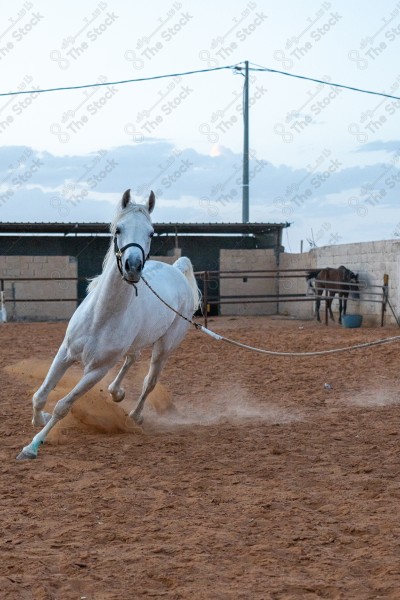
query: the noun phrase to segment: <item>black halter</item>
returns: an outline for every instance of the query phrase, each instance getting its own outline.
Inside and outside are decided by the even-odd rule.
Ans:
[[[143,247],[137,243],[131,243],[127,244],[120,249],[119,249],[117,240],[117,236],[114,236],[114,247],[117,265],[120,273],[124,280],[135,288],[136,296],[138,295],[136,284],[133,282],[125,278],[122,267],[122,256],[124,251],[130,247],[136,247],[140,249],[142,254],[142,270],[143,270],[145,263],[149,257],[149,253],[146,257]]]

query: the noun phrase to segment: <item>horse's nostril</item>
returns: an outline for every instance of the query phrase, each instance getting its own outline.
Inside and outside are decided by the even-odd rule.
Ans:
[[[125,259],[125,268],[126,272],[134,272],[141,273],[142,269],[142,263],[138,261],[132,261],[132,263],[130,263],[129,259]]]

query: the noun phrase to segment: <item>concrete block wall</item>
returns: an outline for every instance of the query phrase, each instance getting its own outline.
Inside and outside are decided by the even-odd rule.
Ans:
[[[78,278],[78,265],[76,257],[62,256],[15,256],[0,256],[0,277],[15,278],[15,281],[4,281],[5,295],[5,304],[8,320],[29,320],[34,321],[57,320],[67,320],[71,317],[77,306],[77,281],[56,281],[60,277],[67,277]],[[181,256],[181,250],[176,248],[167,256],[155,256],[150,259],[172,264]],[[47,298],[53,299],[72,298],[72,302],[58,301],[45,302]],[[16,302],[17,299],[38,299],[38,302]],[[36,281],[17,281],[24,277],[39,279]],[[39,280],[41,277],[54,279],[51,281]]]
[[[60,277],[77,277],[77,261],[75,257],[63,256],[0,256],[0,277],[15,278],[15,281],[4,281],[5,295],[5,305],[7,312],[8,320],[60,320],[69,319],[77,305],[77,281],[56,281]],[[39,281],[17,281],[22,277],[37,278]],[[16,302],[17,299],[38,299],[38,302]],[[50,281],[41,281],[43,277],[53,279]],[[69,298],[74,300],[66,302],[60,299]],[[61,300],[45,302],[46,299],[57,299]]]
[[[295,272],[287,274],[281,278],[279,284],[279,290],[280,294],[285,295],[291,294],[296,295],[301,295],[309,299],[301,302],[297,301],[288,302],[282,301],[279,302],[279,314],[294,316],[301,319],[312,319],[314,314],[314,304],[310,296],[306,296],[307,284],[305,276],[299,272]],[[280,256],[280,269],[292,269],[305,271],[312,270],[316,267],[315,257],[310,253],[305,253],[294,254],[282,253]]]
[[[220,250],[220,271],[244,271],[244,277],[235,279],[225,278],[220,278],[220,296],[235,296],[240,295],[252,297],[256,295],[275,294],[276,290],[276,283],[275,279],[254,279],[245,277],[246,271],[272,269],[276,269],[276,259],[274,250],[266,249],[258,249],[254,250]],[[276,313],[276,303],[259,303],[224,304],[220,305],[220,315],[268,315]]]
[[[54,281],[37,281],[27,282],[15,281],[5,282],[6,307],[9,319],[50,320],[62,320],[70,318],[77,305],[77,290],[76,281],[55,281],[57,277],[77,277],[78,267],[76,258],[67,256],[0,256],[0,276],[18,279],[22,277],[51,277]],[[302,254],[281,253],[280,258],[280,269],[321,269],[328,266],[337,267],[342,264],[359,274],[361,279],[369,285],[379,285],[375,291],[380,292],[384,273],[389,274],[389,298],[397,315],[400,315],[400,240],[381,241],[321,247]],[[278,308],[276,303],[226,304],[220,306],[221,315],[266,315],[280,313],[303,319],[313,318],[313,302],[288,302],[280,301]],[[274,251],[265,249],[249,250],[220,250],[220,271],[250,271],[276,268],[276,259]],[[220,296],[241,295],[250,297],[261,294],[276,294],[277,284],[274,279],[246,279],[245,275],[240,279],[220,279]],[[348,312],[363,313],[365,325],[379,325],[381,305],[367,300],[370,295],[367,289],[363,294],[362,303],[349,299]],[[305,294],[307,288],[305,278],[301,277],[281,279],[279,284],[281,294]],[[34,298],[44,300],[48,298],[74,298],[69,302],[13,302],[17,299]],[[151,258],[172,264],[181,254],[180,249],[175,249],[171,256]],[[386,324],[396,323],[389,308],[386,317]],[[337,314],[337,300],[332,307]]]
[[[329,266],[336,268],[342,265],[359,274],[360,280],[366,283],[365,291],[361,290],[361,301],[348,299],[347,313],[362,313],[365,325],[376,326],[380,324],[381,304],[369,300],[381,298],[381,291],[384,273],[389,274],[389,298],[396,314],[400,317],[400,241],[396,240],[335,245],[318,248],[301,254],[281,253],[280,258],[280,269],[321,269]],[[275,256],[273,250],[220,250],[220,270],[239,270],[276,269]],[[274,280],[258,280],[248,279],[246,283],[239,279],[234,280],[222,279],[220,283],[220,295],[238,295],[273,294],[277,292]],[[221,315],[276,314],[276,304],[235,304],[221,305]],[[279,301],[279,313],[302,319],[314,319],[314,302],[291,302]],[[306,294],[307,286],[305,277],[291,277],[287,279],[281,279],[279,285],[281,294]],[[388,306],[385,321],[388,324],[396,324],[395,320]],[[333,302],[333,313],[338,314],[338,300]],[[372,285],[378,285],[378,288],[367,289]],[[371,291],[376,292],[378,296],[372,296]]]
[[[158,261],[172,265],[177,259],[181,257],[182,253],[181,249],[179,248],[174,248],[173,251],[168,253],[168,255],[164,256],[150,256],[150,259],[153,260]]]
[[[323,268],[327,266],[337,267],[343,265],[359,274],[360,280],[366,281],[367,289],[362,293],[362,302],[349,300],[347,313],[355,312],[363,315],[365,323],[371,325],[380,325],[381,304],[368,302],[368,298],[374,298],[368,290],[368,286],[373,285],[380,286],[372,290],[380,294],[383,283],[383,276],[386,272],[389,276],[389,299],[397,315],[400,313],[400,297],[399,293],[400,283],[400,240],[386,240],[384,241],[367,242],[329,246],[314,249],[310,252],[315,258],[316,268]],[[388,306],[385,323],[391,324],[396,322]]]

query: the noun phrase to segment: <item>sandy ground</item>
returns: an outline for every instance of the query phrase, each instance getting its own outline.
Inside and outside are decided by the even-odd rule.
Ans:
[[[1,530],[0,599],[56,600],[163,598],[174,599],[396,599],[400,598],[400,529],[398,511],[400,496],[400,422],[399,343],[324,357],[302,358],[276,358],[237,349],[192,330],[169,362],[151,403],[145,407],[143,428],[128,426],[124,412],[134,404],[146,363],[146,355],[126,380],[127,398],[121,407],[109,401],[106,392],[107,377],[92,393],[78,401],[73,416],[62,421],[34,461],[16,462],[15,456],[33,435],[30,400],[63,336],[65,324],[8,324],[0,325],[1,397]],[[318,350],[400,334],[399,329],[379,328],[344,329],[339,326],[262,317],[233,319],[217,318],[208,323],[212,329],[251,344],[278,350]],[[78,374],[75,370],[61,382],[57,398],[72,386]]]

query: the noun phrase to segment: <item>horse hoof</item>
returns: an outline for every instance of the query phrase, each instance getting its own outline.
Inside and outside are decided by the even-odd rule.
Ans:
[[[27,450],[23,449],[20,453],[16,458],[16,460],[20,461],[25,460],[30,460],[35,459],[38,457],[37,456],[34,452]]]
[[[142,415],[141,414],[137,415],[133,414],[132,417],[132,418],[137,425],[142,425],[144,420]]]
[[[40,412],[40,414],[34,416],[32,420],[32,422],[33,426],[38,427],[42,427],[46,425],[49,421],[51,417],[51,414],[46,412]]]
[[[125,390],[121,388],[121,389],[113,393],[110,392],[113,401],[117,403],[121,402],[125,397]]]

